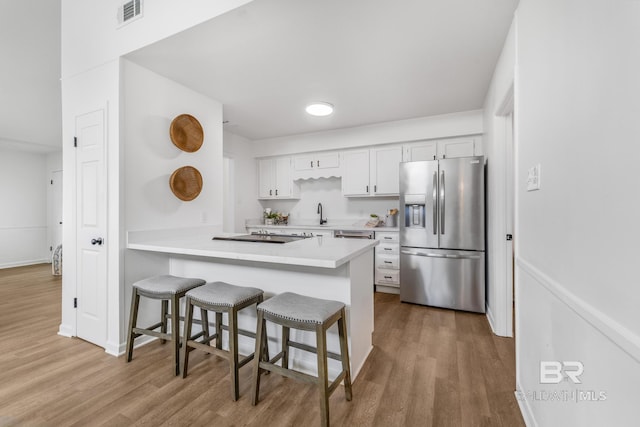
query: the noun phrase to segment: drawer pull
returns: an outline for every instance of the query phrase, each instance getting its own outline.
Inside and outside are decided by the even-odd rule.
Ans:
[[[385,279],[391,279],[394,277],[390,276],[384,276]]]
[[[388,264],[392,264],[394,262],[388,261],[384,261],[384,263]]]
[[[382,248],[385,250],[389,251],[393,250],[393,248]]]

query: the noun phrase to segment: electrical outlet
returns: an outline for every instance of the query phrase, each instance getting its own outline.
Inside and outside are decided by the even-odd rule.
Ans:
[[[527,191],[531,191],[540,190],[540,179],[541,167],[539,163],[528,170],[527,183]]]

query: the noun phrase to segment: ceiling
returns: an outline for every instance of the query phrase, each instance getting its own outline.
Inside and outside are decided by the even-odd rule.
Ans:
[[[127,55],[128,59],[223,103],[225,129],[253,140],[349,127],[374,123],[472,110],[481,108],[494,68],[519,0],[405,0],[398,2],[383,0],[256,0],[184,32]],[[12,1],[0,0],[0,53],[3,59],[0,73],[0,146],[47,152],[61,150],[60,36],[60,2],[49,0]],[[325,101],[335,105],[334,115],[322,118],[307,117],[304,108],[309,101]]]
[[[471,110],[482,108],[491,77],[519,0],[406,0],[399,2],[384,0],[256,0],[186,31],[127,55],[128,59],[223,103],[225,130],[253,140]],[[332,116],[320,118],[307,116],[303,109],[310,101],[326,101],[336,106]]]
[[[61,119],[60,58],[60,1],[44,0],[14,1],[0,0],[0,56],[2,60],[0,68],[0,147],[41,152],[59,151],[61,147],[62,123]]]

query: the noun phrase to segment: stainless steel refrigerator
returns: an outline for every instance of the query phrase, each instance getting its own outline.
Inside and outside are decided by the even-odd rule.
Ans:
[[[484,156],[400,163],[400,276],[401,280],[400,291],[401,301],[446,308],[485,313],[485,235]]]

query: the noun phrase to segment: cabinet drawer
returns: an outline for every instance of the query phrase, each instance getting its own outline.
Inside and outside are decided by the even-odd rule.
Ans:
[[[399,239],[399,233],[395,232],[380,232],[376,231],[375,236],[376,240],[380,240],[382,244],[384,242],[398,243]]]
[[[399,269],[399,257],[395,255],[376,255],[376,266],[377,268],[397,270]]]
[[[381,269],[377,268],[375,272],[375,284],[381,284],[383,283],[388,284],[395,284],[399,285],[399,270],[391,270]]]
[[[389,243],[381,242],[376,248],[376,254],[384,255],[385,254],[391,254],[395,255],[399,254],[399,245],[396,243]]]

